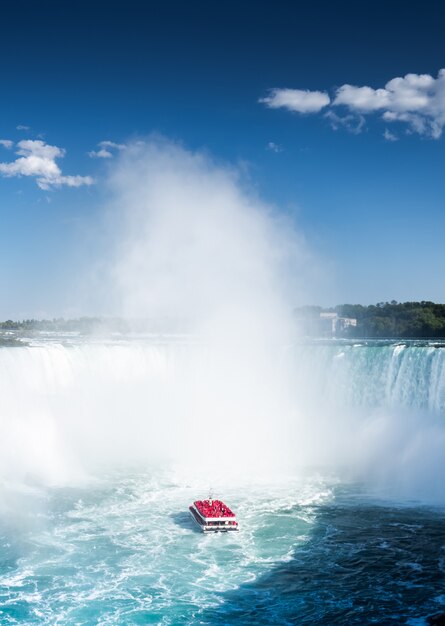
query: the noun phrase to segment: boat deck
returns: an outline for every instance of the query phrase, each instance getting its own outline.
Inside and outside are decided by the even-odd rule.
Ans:
[[[220,500],[199,500],[194,502],[195,507],[202,516],[207,519],[209,518],[213,519],[218,518],[235,518],[235,515],[230,508],[226,505]]]

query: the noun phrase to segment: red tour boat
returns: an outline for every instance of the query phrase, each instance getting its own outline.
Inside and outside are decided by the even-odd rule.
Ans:
[[[217,532],[238,531],[238,526],[235,515],[232,511],[225,503],[220,500],[215,500],[210,498],[206,500],[197,500],[189,508],[191,517],[203,532]]]

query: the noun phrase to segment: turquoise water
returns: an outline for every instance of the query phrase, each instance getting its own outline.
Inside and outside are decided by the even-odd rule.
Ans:
[[[14,520],[4,519],[1,534],[2,555],[0,585],[0,615],[3,623],[68,624],[199,624],[206,611],[222,606],[226,594],[252,582],[278,564],[291,561],[296,548],[308,540],[316,518],[314,507],[333,498],[331,489],[319,481],[276,485],[225,489],[224,497],[236,509],[242,530],[235,534],[204,535],[194,526],[186,508],[197,495],[201,486],[177,484],[172,476],[143,475],[111,476],[87,487],[74,489],[29,489],[15,502]]]
[[[116,624],[364,624],[422,624],[426,616],[445,609],[445,514],[431,508],[394,505],[369,499],[362,491],[314,478],[274,485],[226,489],[223,495],[237,511],[241,530],[236,534],[202,535],[194,526],[186,510],[200,487],[176,483],[173,476],[134,475],[109,477],[84,488],[43,489],[35,488],[15,495],[14,516],[3,518],[1,529],[0,618],[2,624],[59,624],[63,625]]]
[[[426,616],[445,611],[445,490],[442,478],[445,443],[445,351],[442,344],[386,342],[372,343],[320,343],[289,346],[272,367],[291,382],[288,400],[296,411],[283,402],[266,425],[261,421],[275,405],[269,389],[259,391],[254,404],[237,392],[244,413],[257,411],[246,424],[237,424],[238,414],[220,425],[208,424],[212,399],[221,401],[213,414],[225,417],[227,385],[217,386],[211,356],[203,345],[181,340],[86,341],[75,337],[38,337],[27,347],[0,348],[0,624],[78,625],[333,624],[426,624]],[[188,506],[194,499],[206,497],[210,487],[238,513],[240,533],[201,535],[188,515]],[[225,368],[225,384],[232,374]]]

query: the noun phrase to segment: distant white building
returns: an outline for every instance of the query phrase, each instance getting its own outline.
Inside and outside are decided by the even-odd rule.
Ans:
[[[337,313],[333,312],[320,312],[320,329],[323,334],[327,334],[333,336],[349,327],[357,327],[357,319],[353,318],[339,317]]]

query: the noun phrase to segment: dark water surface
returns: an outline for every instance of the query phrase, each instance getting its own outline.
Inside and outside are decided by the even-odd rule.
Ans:
[[[426,617],[445,608],[445,514],[421,509],[404,509],[379,506],[322,505],[317,512],[315,524],[306,542],[298,547],[289,563],[280,564],[251,584],[243,585],[236,591],[224,594],[222,606],[206,611],[200,624],[424,624]]]

